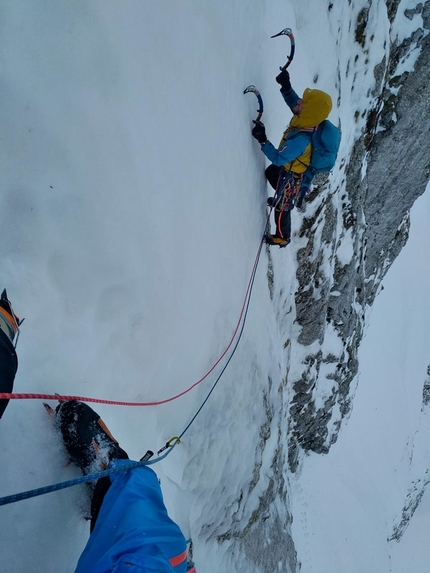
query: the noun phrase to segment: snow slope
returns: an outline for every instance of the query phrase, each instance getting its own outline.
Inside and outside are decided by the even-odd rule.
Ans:
[[[16,392],[46,392],[135,401],[159,400],[179,393],[205,374],[224,350],[234,331],[265,222],[266,186],[263,177],[264,159],[249,131],[256,107],[255,96],[242,94],[247,85],[254,82],[264,95],[267,133],[276,142],[290,118],[273,79],[290,51],[287,38],[268,39],[287,25],[294,30],[298,50],[291,71],[297,92],[311,84],[343,98],[330,119],[343,122],[342,158],[346,157],[360,128],[353,115],[367,107],[366,90],[350,92],[353,75],[345,77],[355,40],[347,32],[365,1],[331,8],[314,0],[247,3],[238,0],[210,3],[164,0],[157,2],[98,0],[66,2],[16,0],[3,3],[0,39],[3,62],[1,173],[2,280],[18,314],[26,317],[18,347],[20,364],[15,383]],[[223,569],[244,572],[257,560],[261,571],[269,570],[270,555],[278,555],[269,533],[248,547],[242,543],[243,532],[250,530],[255,513],[268,524],[287,523],[288,499],[275,499],[263,517],[261,502],[269,490],[280,441],[286,442],[284,413],[289,391],[284,382],[290,355],[283,347],[294,335],[294,249],[272,252],[276,274],[272,300],[267,281],[268,257],[263,249],[244,335],[227,372],[181,446],[156,467],[171,514],[195,543],[195,557],[200,573]],[[85,487],[77,487],[1,508],[0,565],[4,573],[72,572],[88,536]],[[65,465],[65,453],[39,401],[11,402],[0,424],[0,494],[5,495],[75,477],[78,470]],[[116,437],[135,460],[149,448],[156,450],[185,427],[220,371],[220,366],[204,384],[176,402],[155,408],[96,407]],[[306,547],[297,529],[299,560],[316,559],[320,548],[314,540]],[[374,80],[358,60],[354,76],[367,87]],[[293,508],[298,517],[308,501],[295,498]],[[382,34],[370,64],[383,56]],[[384,3],[380,0],[373,6],[373,19],[384,12]],[[285,571],[291,554],[278,558]]]
[[[190,386],[212,366],[233,335],[264,224],[266,192],[263,176],[264,159],[249,133],[257,102],[242,91],[250,83],[273,77],[289,50],[288,43],[272,44],[267,38],[279,29],[280,5],[245,7],[239,2],[224,2],[202,7],[193,2],[37,2],[17,1],[4,4],[1,40],[4,57],[2,123],[2,280],[18,314],[26,317],[18,347],[20,364],[14,390],[83,395],[122,400],[147,401],[166,398]],[[254,289],[254,300],[243,341],[219,389],[181,447],[157,469],[169,507],[183,529],[197,541],[202,525],[222,520],[226,507],[249,482],[254,467],[255,446],[265,414],[261,393],[269,375],[278,381],[283,371],[279,337],[262,260]],[[2,508],[1,570],[19,572],[72,571],[88,536],[88,525],[82,518],[86,488],[76,488]],[[74,477],[78,472],[65,464],[64,452],[39,401],[10,403],[1,424],[1,490],[4,495]],[[137,409],[101,406],[97,409],[130,456],[137,459],[149,448],[156,450],[184,428],[209,389],[208,383],[177,402],[158,408]],[[200,571],[207,571],[224,559],[214,540],[208,541],[213,561],[202,561],[209,531],[195,547]]]

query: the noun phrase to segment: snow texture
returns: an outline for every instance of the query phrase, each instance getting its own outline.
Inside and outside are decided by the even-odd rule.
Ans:
[[[227,346],[236,325],[257,250],[266,222],[266,190],[263,155],[250,133],[257,106],[254,94],[242,95],[251,82],[261,90],[265,104],[264,120],[269,138],[276,142],[291,117],[273,80],[289,54],[288,38],[269,39],[287,25],[295,32],[297,53],[290,70],[296,92],[314,86],[331,93],[335,105],[330,119],[343,128],[339,162],[329,180],[332,190],[344,184],[344,169],[357,137],[361,134],[375,79],[372,71],[386,55],[390,30],[383,0],[330,3],[313,0],[247,2],[221,0],[217,2],[110,0],[49,1],[7,0],[3,3],[0,40],[2,56],[1,212],[2,246],[0,253],[2,279],[18,315],[25,318],[17,350],[20,361],[14,391],[70,394],[128,401],[159,401],[187,388],[207,372]],[[423,488],[428,469],[424,432],[428,431],[427,411],[422,394],[430,361],[425,293],[430,281],[420,244],[428,244],[430,209],[427,192],[413,210],[410,242],[391,269],[371,317],[361,355],[361,374],[352,416],[329,455],[302,458],[299,472],[291,475],[287,461],[288,419],[292,376],[302,370],[306,352],[297,342],[302,329],[295,321],[296,253],[307,241],[299,233],[301,217],[293,211],[293,248],[262,252],[244,334],[235,356],[208,403],[175,451],[156,467],[171,516],[194,541],[194,556],[199,573],[218,571],[298,572],[342,571],[427,571],[428,494]],[[1,507],[1,570],[5,573],[72,572],[89,535],[87,488],[81,486]],[[79,476],[39,401],[11,401],[1,422],[1,496]],[[207,381],[181,399],[160,407],[134,408],[100,405],[95,408],[133,460],[183,431],[221,370],[221,364]],[[329,397],[330,353],[339,351],[339,335],[327,329],[321,404]],[[419,13],[402,18],[400,12],[391,31],[403,40],[423,24]],[[409,528],[401,526],[405,511],[412,514],[409,492],[423,492]],[[339,260],[345,265],[352,256],[349,234],[339,238]],[[367,17],[367,40],[353,33],[362,14]],[[324,244],[323,218],[313,240]],[[330,253],[323,249],[322,268],[329,269]],[[402,0],[402,10],[415,10],[416,2]],[[398,532],[400,543],[386,541]]]

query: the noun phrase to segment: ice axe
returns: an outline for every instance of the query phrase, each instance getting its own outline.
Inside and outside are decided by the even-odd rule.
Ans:
[[[294,56],[295,50],[295,41],[293,33],[291,28],[286,28],[281,31],[270,38],[273,38],[284,35],[288,36],[290,38],[291,46],[290,54],[287,62],[284,66],[280,67],[280,70],[284,70],[288,68],[292,61]],[[255,85],[250,85],[244,90],[243,94],[250,93],[254,93],[258,99],[259,107],[257,111],[258,115],[255,121],[259,121],[261,118],[264,110],[263,101],[261,95]]]
[[[243,94],[250,93],[254,93],[258,99],[259,107],[257,111],[258,115],[255,121],[258,122],[261,118],[264,110],[263,101],[261,96],[255,85],[250,85],[244,90]]]
[[[285,65],[281,67],[280,68],[281,71],[287,69],[291,63],[293,59],[295,51],[295,41],[293,33],[291,29],[292,28],[286,28],[279,32],[279,33],[272,36],[270,37],[273,38],[278,37],[284,35],[288,36],[290,39],[291,47],[290,54],[287,61]]]

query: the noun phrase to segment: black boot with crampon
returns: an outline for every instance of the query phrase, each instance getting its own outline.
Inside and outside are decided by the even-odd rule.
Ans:
[[[90,407],[82,402],[72,400],[59,403],[55,411],[56,423],[61,433],[66,448],[72,462],[79,466],[84,475],[105,470],[114,459],[129,459],[128,455],[119,445],[99,415]]]
[[[53,417],[55,416],[55,424],[61,433],[63,441],[71,462],[77,465],[86,476],[107,469],[112,461],[116,459],[129,459],[128,455],[119,445],[99,415],[90,407],[82,402],[72,400],[61,402],[55,410],[48,404],[44,403],[45,410]],[[90,533],[94,529],[104,498],[111,485],[110,477],[106,476],[94,481],[87,482],[88,490],[92,508],[87,510],[85,518],[91,520]]]

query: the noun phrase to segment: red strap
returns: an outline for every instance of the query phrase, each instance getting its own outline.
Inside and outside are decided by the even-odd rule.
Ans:
[[[170,559],[169,560],[169,561],[172,566],[172,567],[176,567],[184,562],[187,558],[187,550],[184,551],[184,552]]]

